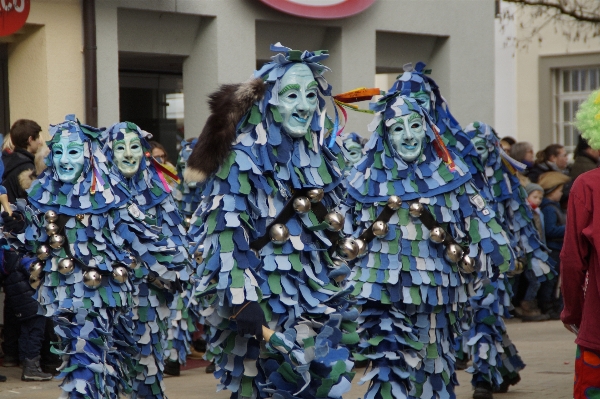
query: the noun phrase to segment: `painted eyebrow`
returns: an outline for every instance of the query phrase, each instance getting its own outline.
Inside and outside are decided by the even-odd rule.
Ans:
[[[313,80],[314,81],[312,81],[308,84],[307,89],[309,89],[313,87],[318,87],[318,83],[317,82]]]
[[[421,119],[421,116],[417,113],[413,113],[409,116],[408,121],[410,122],[416,119]]]
[[[300,90],[300,85],[298,84],[289,84],[284,87],[284,88],[280,90],[278,94],[281,95],[290,90]]]

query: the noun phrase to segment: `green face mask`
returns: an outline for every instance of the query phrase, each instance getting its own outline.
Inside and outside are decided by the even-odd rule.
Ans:
[[[303,136],[308,133],[313,116],[318,104],[318,94],[317,96],[318,85],[314,78],[313,74],[309,67],[303,64],[295,64],[284,74],[281,80],[281,89],[279,92],[279,104],[277,108],[283,119],[282,125],[285,132],[291,137],[298,138]]]
[[[392,144],[397,153],[405,162],[409,163],[414,161],[422,154],[424,141],[426,134],[426,129],[423,122],[423,118],[416,112],[411,112],[410,114],[394,118],[395,122],[388,129],[388,133]]]

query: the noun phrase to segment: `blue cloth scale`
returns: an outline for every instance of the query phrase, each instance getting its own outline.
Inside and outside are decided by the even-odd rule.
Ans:
[[[508,239],[497,222],[493,210],[488,207],[473,182],[468,166],[451,148],[446,148],[454,163],[443,162],[434,146],[440,144],[431,127],[429,117],[417,102],[397,89],[401,83],[397,82],[389,92],[370,107],[378,113],[369,128],[373,133],[365,148],[366,155],[353,169],[348,178],[348,203],[352,217],[350,224],[347,220],[346,232],[358,237],[369,228],[384,209],[390,196],[398,196],[403,202],[387,222],[388,233],[371,241],[364,256],[357,258],[352,269],[354,292],[362,308],[359,318],[360,343],[356,359],[369,359],[373,369],[361,379],[361,383],[371,382],[365,398],[372,399],[411,398],[454,398],[454,387],[457,383],[453,350],[455,335],[460,333],[474,279],[473,275],[460,272],[458,265],[445,257],[446,245],[430,240],[431,232],[418,217],[410,216],[409,204],[416,201],[424,206],[442,229],[465,248],[465,252],[491,281],[503,273],[514,268],[514,258]],[[406,163],[392,145],[386,126],[387,121],[414,112],[420,116],[426,132],[421,155],[414,162]]]
[[[182,218],[164,180],[160,175],[149,155],[150,147],[147,140],[152,136],[131,122],[122,122],[108,128],[105,137],[105,152],[112,158],[115,140],[122,140],[127,133],[133,133],[139,138],[144,154],[138,172],[128,179],[121,175],[116,165],[112,165],[112,173],[119,175],[131,195],[127,203],[111,212],[114,221],[113,240],[122,245],[130,238],[134,243],[131,250],[132,256],[139,261],[132,278],[133,291],[132,298],[134,305],[128,315],[131,319],[134,340],[139,350],[139,355],[133,359],[132,381],[132,398],[165,399],[163,378],[164,362],[168,359],[184,363],[194,329],[194,319],[188,309],[190,297],[189,292],[182,295],[174,294],[176,283],[183,287],[189,283],[191,271],[187,249],[188,245]],[[156,241],[148,241],[151,236]]]
[[[328,252],[331,243],[312,210],[304,214],[295,213],[285,224],[289,231],[289,238],[279,245],[269,241],[258,253],[250,249],[250,244],[268,232],[268,227],[297,189],[321,189],[324,195],[321,203],[330,211],[337,207],[343,195],[340,186],[342,175],[337,146],[329,150],[324,139],[325,99],[330,96],[330,87],[321,75],[326,68],[318,62],[328,57],[324,52],[296,52],[281,46],[272,46],[272,50],[281,52],[254,75],[266,82],[266,92],[263,98],[257,101],[237,125],[235,141],[225,162],[203,185],[202,200],[191,221],[188,239],[196,244],[192,251],[203,250],[203,260],[195,264],[199,282],[196,288],[204,305],[203,315],[209,327],[207,359],[215,361],[216,369],[215,376],[220,379],[219,389],[230,389],[233,398],[289,398],[340,397],[350,389],[353,363],[346,345],[355,341],[355,312],[351,311],[344,284],[335,282],[330,273],[336,268]],[[276,108],[280,77],[297,62],[310,67],[319,86],[318,90],[319,106],[312,119],[309,132],[301,138],[293,138],[284,131]],[[280,352],[271,339],[262,350],[260,341],[253,337],[237,335],[237,322],[229,319],[235,306],[243,305],[246,301],[258,301],[264,311],[268,327],[276,332],[278,338],[297,348],[293,355]]]

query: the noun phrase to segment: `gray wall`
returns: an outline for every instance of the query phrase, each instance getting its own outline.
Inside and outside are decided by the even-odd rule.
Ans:
[[[247,80],[256,67],[257,60],[269,59],[269,44],[277,42],[296,49],[329,49],[331,56],[325,63],[333,70],[325,76],[337,93],[363,86],[373,87],[376,72],[400,72],[403,64],[421,60],[426,62],[458,120],[465,125],[474,120],[482,120],[494,124],[494,2],[490,0],[379,0],[363,13],[349,18],[333,20],[311,20],[281,13],[255,0],[105,0],[96,3],[98,24],[99,122],[105,125],[118,120],[118,51],[186,56],[183,66],[185,101],[185,131],[187,137],[197,136],[208,115],[206,96],[220,84]],[[347,129],[365,134],[371,116],[352,112]]]

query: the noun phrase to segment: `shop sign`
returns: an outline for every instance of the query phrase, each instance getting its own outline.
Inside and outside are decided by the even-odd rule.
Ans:
[[[30,10],[30,0],[0,0],[0,36],[7,36],[14,33],[23,27],[28,17]]]
[[[316,19],[332,19],[348,17],[362,12],[373,4],[376,0],[259,0],[273,8],[286,13],[298,16]]]

